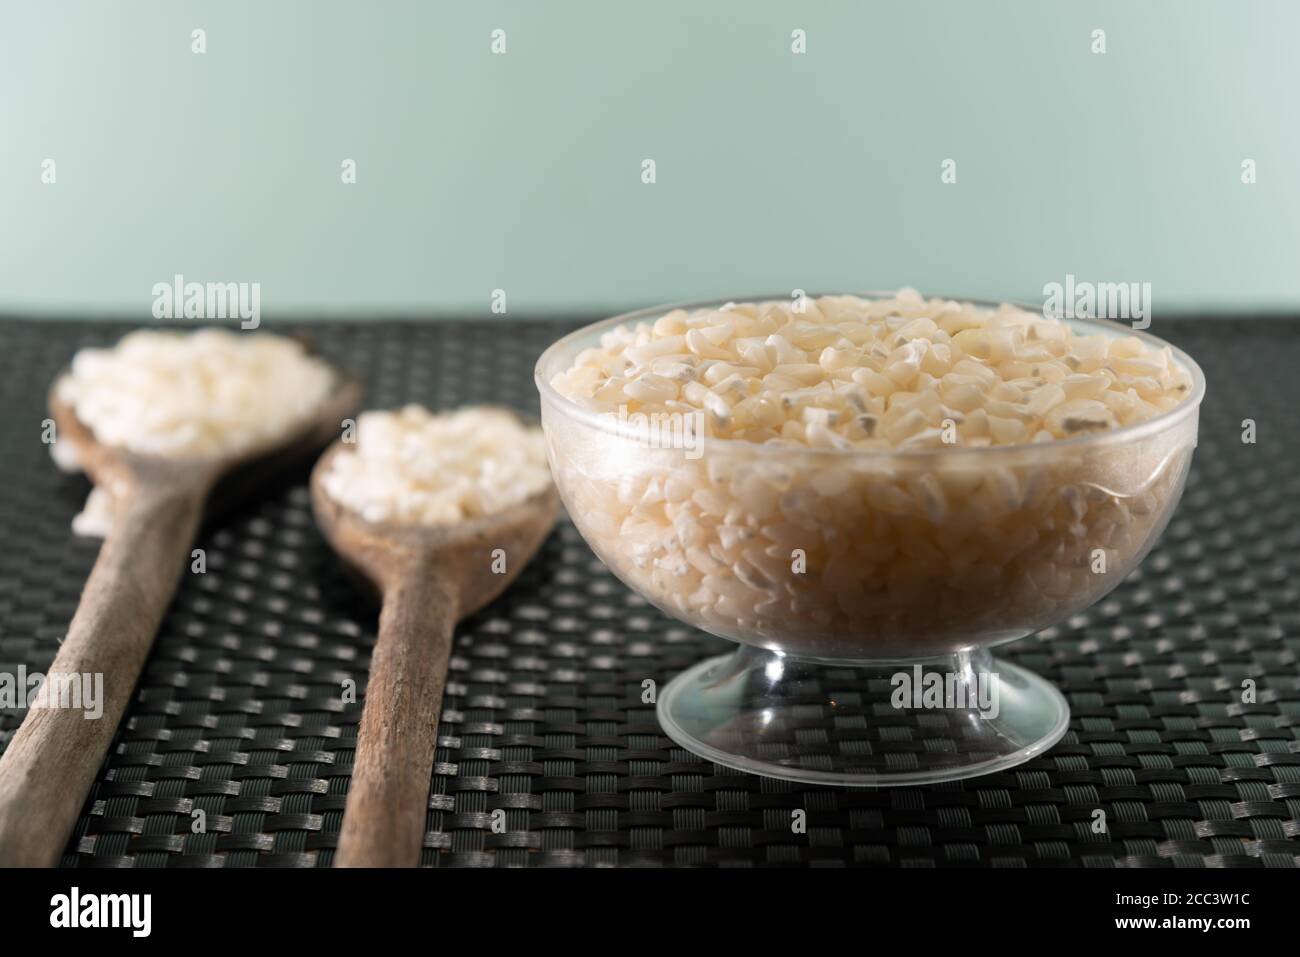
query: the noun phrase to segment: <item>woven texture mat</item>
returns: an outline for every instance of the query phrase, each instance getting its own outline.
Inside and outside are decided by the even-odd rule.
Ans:
[[[1198,449],[1184,498],[1158,547],[1114,594],[1085,613],[1000,653],[1058,684],[1074,711],[1068,734],[1052,751],[1015,770],[947,785],[887,790],[816,789],[721,769],[672,745],[641,698],[644,679],[662,684],[686,666],[731,646],[665,618],[610,576],[566,521],[506,596],[458,628],[430,802],[423,862],[439,866],[615,865],[1202,866],[1296,867],[1300,852],[1300,323],[1272,320],[1162,320],[1156,329],[1200,360],[1209,380]],[[185,575],[136,694],[63,859],[73,866],[321,867],[331,863],[341,821],[361,706],[340,700],[346,678],[363,687],[378,614],[352,588],[313,524],[303,476],[203,533],[207,573]],[[56,471],[39,439],[47,385],[78,347],[110,343],[130,327],[119,324],[0,322],[0,671],[48,669],[98,547],[69,533],[89,484]],[[344,323],[304,327],[325,354],[367,377],[372,408],[417,401],[437,408],[492,399],[534,411],[533,361],[570,323],[486,321],[447,323]],[[0,748],[24,714],[0,710]],[[1242,419],[1256,421],[1257,443],[1242,444]],[[190,833],[194,809],[206,811],[207,833]],[[807,833],[791,831],[793,809],[807,812]],[[1095,810],[1106,811],[1107,833],[1092,833]],[[1244,680],[1256,683],[1255,703],[1241,703]],[[491,827],[496,810],[505,810],[505,833]]]

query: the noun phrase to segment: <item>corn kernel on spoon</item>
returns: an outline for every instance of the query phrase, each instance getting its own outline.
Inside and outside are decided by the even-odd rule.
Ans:
[[[339,440],[321,457],[312,474],[311,493],[318,526],[350,571],[381,596],[382,610],[366,688],[355,759],[335,863],[343,867],[410,867],[418,864],[423,841],[440,712],[455,623],[489,603],[508,587],[549,534],[558,513],[558,496],[552,484],[498,511],[444,524],[422,524],[406,521],[370,521],[328,493],[326,477],[346,445]],[[505,568],[495,574],[490,567],[496,549],[506,556]]]
[[[60,376],[50,394],[49,407],[59,442],[70,441],[96,487],[113,490],[114,516],[65,637],[48,671],[47,684],[58,675],[103,675],[102,712],[96,719],[83,707],[32,707],[0,759],[0,867],[56,866],[127,706],[163,616],[185,568],[205,508],[226,508],[290,465],[301,464],[337,434],[343,419],[355,413],[362,392],[359,381],[333,369],[333,388],[307,421],[275,440],[262,441],[236,454],[178,458],[142,454],[102,443],[59,393]]]

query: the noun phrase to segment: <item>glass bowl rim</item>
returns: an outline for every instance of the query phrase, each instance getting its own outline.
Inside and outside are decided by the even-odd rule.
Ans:
[[[1174,360],[1193,377],[1190,394],[1178,405],[1142,422],[1075,438],[1005,445],[930,448],[917,450],[883,449],[844,449],[770,445],[704,435],[698,438],[702,450],[776,457],[826,457],[837,460],[854,459],[930,462],[982,457],[1034,454],[1046,455],[1059,450],[1086,449],[1120,444],[1153,436],[1197,414],[1207,387],[1202,369],[1185,351],[1154,335],[1110,320],[1090,318],[1062,319],[1112,335],[1133,335],[1150,347],[1170,349]],[[639,431],[628,422],[621,422],[607,413],[586,409],[557,391],[543,376],[543,368],[557,353],[571,347],[576,339],[600,334],[629,323],[655,318],[677,309],[689,310],[721,306],[731,303],[787,302],[788,294],[696,299],[652,306],[612,316],[581,327],[561,337],[545,349],[534,366],[534,380],[542,401],[571,419],[617,437],[636,441]],[[1035,314],[1041,314],[1041,308],[1012,300],[995,300],[963,297],[923,296],[926,303],[936,300],[995,309],[1005,304]],[[868,292],[806,293],[808,299],[849,294],[870,301],[897,297],[897,291],[872,291]]]

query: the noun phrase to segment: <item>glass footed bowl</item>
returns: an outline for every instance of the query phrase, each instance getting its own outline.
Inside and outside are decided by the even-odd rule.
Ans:
[[[792,449],[694,435],[685,421],[648,421],[584,409],[552,388],[552,379],[615,326],[653,320],[673,308],[719,307],[725,299],[645,309],[590,325],[555,342],[539,359],[535,373],[552,473],[572,521],[599,557],[622,581],[664,612],[694,627],[740,643],[735,652],[694,665],[660,692],[656,711],[666,733],[683,748],[720,764],[777,778],[833,785],[872,786],[954,780],[1012,767],[1051,747],[1066,731],[1070,709],[1051,683],[988,652],[992,646],[1032,634],[1090,606],[1115,588],[1152,548],[1181,496],[1196,440],[1204,377],[1195,362],[1178,348],[1171,353],[1192,378],[1190,393],[1180,405],[1144,423],[1067,440],[1019,446],[946,448],[907,452]],[[1068,320],[1082,334],[1136,335],[1153,347],[1166,342],[1104,320]]]

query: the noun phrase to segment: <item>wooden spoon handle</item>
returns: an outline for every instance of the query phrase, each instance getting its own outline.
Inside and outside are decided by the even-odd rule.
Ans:
[[[419,862],[425,831],[438,724],[457,612],[455,596],[450,590],[424,578],[412,578],[385,593],[376,645],[371,659],[356,752],[335,862],[339,867],[415,867]]]
[[[102,545],[65,638],[46,676],[47,706],[31,707],[0,760],[0,866],[56,866],[133,692],[158,627],[184,568],[201,518],[207,487],[176,491],[139,487],[121,504],[112,529]],[[96,682],[103,682],[97,702],[51,690],[61,675],[94,694]]]

